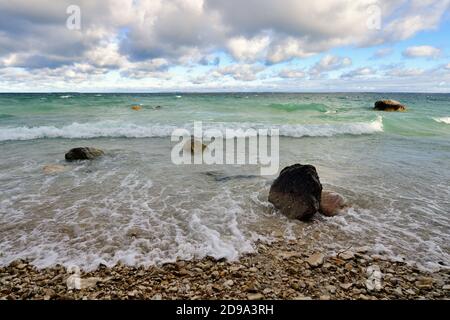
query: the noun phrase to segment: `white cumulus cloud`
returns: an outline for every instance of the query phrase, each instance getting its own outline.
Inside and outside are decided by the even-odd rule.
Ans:
[[[431,46],[425,45],[421,45],[423,46],[415,46],[409,47],[403,51],[403,56],[410,58],[421,58],[419,57],[435,58],[439,57],[442,53],[443,52],[439,49]]]

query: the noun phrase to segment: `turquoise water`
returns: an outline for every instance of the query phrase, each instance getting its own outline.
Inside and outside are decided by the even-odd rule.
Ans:
[[[112,265],[120,261],[135,265],[150,265],[180,258],[187,259],[209,256],[237,259],[242,253],[251,252],[257,239],[269,241],[276,234],[303,239],[312,246],[328,251],[364,244],[379,252],[431,269],[450,265],[449,245],[450,241],[450,94],[365,94],[361,93],[295,94],[244,93],[226,94],[91,94],[59,93],[55,94],[0,94],[0,265],[18,258],[29,258],[39,267],[60,263],[75,264],[90,270],[100,263]],[[344,214],[331,218],[318,217],[311,223],[289,221],[275,212],[266,200],[272,177],[259,176],[257,167],[249,165],[179,166],[172,164],[170,135],[175,128],[191,128],[194,121],[202,121],[204,128],[276,128],[280,130],[280,168],[295,163],[309,163],[316,166],[325,189],[341,192],[353,206]],[[64,163],[64,153],[75,146],[92,146],[102,148],[107,154],[104,158],[88,163]],[[371,110],[374,101],[384,98],[396,99],[409,106],[406,113],[384,113]],[[42,169],[47,164],[65,164],[65,172],[46,175]],[[131,110],[132,105],[142,106],[140,111]]]

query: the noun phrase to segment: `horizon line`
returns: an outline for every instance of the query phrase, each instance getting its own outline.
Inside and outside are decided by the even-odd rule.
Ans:
[[[352,93],[369,94],[440,94],[450,94],[450,92],[418,91],[10,91],[0,91],[0,94],[59,94],[63,93],[74,94],[224,94],[228,93],[233,94],[348,94]]]

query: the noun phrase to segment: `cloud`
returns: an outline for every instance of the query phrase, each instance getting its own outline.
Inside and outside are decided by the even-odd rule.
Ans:
[[[278,77],[283,78],[292,79],[296,79],[305,78],[307,74],[306,73],[304,70],[294,69],[287,69],[287,68],[282,70],[278,73]]]
[[[450,1],[448,0],[437,1],[431,0],[413,0],[409,1],[393,1],[401,13],[395,18],[387,17],[387,21],[383,32],[386,36],[386,39],[391,39],[391,41],[395,41],[404,40],[413,36],[420,31],[436,29],[445,13],[449,11]]]
[[[271,64],[275,64],[281,62],[290,60],[294,58],[306,58],[316,54],[322,50],[315,51],[312,49],[309,50],[305,49],[308,45],[304,41],[293,38],[287,38],[275,42],[270,48],[266,59],[267,63]]]
[[[348,57],[342,57],[330,55],[325,55],[322,59],[315,64],[309,71],[310,75],[313,76],[319,76],[323,73],[340,69],[351,66],[352,62],[352,60]]]
[[[207,66],[216,66],[220,64],[220,57],[213,55],[207,55],[202,57],[201,57],[198,62],[200,65]]]
[[[362,67],[350,71],[341,75],[341,78],[357,78],[371,76],[375,74],[376,74],[377,71],[374,69],[370,67]]]
[[[33,62],[35,67],[47,67],[36,64],[36,60],[47,60],[50,67],[57,68],[62,61],[66,65],[82,61],[85,52],[101,44],[106,40],[115,38],[116,27],[120,26],[124,21],[113,8],[120,4],[121,13],[125,16],[131,1],[104,0],[101,4],[86,0],[72,1],[68,0],[54,1],[37,0],[31,5],[29,1],[19,0],[12,2],[4,1],[0,2],[0,56],[13,53],[24,56],[28,56],[26,60]],[[66,20],[69,16],[66,12],[67,7],[75,2],[82,8],[82,30],[69,30],[66,26]]]
[[[128,67],[124,68],[120,73],[121,76],[131,78],[137,79],[150,78],[148,77],[155,78],[168,78],[171,76],[167,72],[170,66],[169,62],[165,59],[159,58],[154,59],[135,63],[128,63]]]
[[[119,48],[117,43],[111,43],[107,42],[102,45],[97,46],[90,49],[86,51],[85,56],[87,61],[94,66],[100,67],[104,67],[112,69],[117,69],[121,67],[127,66],[128,60],[123,56],[119,52]]]
[[[227,48],[232,56],[239,61],[254,61],[263,57],[264,53],[267,49],[270,43],[270,40],[268,36],[258,36],[250,39],[240,36],[231,38],[227,43]]]
[[[394,68],[394,69],[387,71],[386,74],[387,76],[396,77],[415,77],[424,74],[425,70],[420,68]]]
[[[450,0],[429,0],[425,1],[411,0],[358,0],[354,1],[332,0],[301,1],[293,0],[248,0],[244,2],[237,0],[139,0],[106,0],[101,2],[64,0],[58,1],[36,0],[32,6],[26,0],[19,0],[12,2],[1,1],[0,6],[0,55],[34,51],[41,56],[48,55],[58,61],[68,58],[67,64],[80,61],[85,52],[107,41],[118,41],[119,52],[132,62],[163,57],[174,62],[190,60],[189,56],[199,54],[203,56],[217,50],[224,50],[239,62],[253,62],[257,60],[273,64],[297,58],[303,58],[326,51],[332,48],[346,45],[369,46],[407,38],[420,31],[435,28],[441,20],[443,14],[449,7]],[[67,18],[66,9],[71,4],[79,5],[82,13],[82,29],[77,32],[66,29],[65,24]],[[366,24],[373,14],[367,10],[374,5],[380,6],[383,24],[380,30],[373,30]]]
[[[257,79],[257,74],[265,70],[265,67],[260,65],[240,64],[235,64],[226,66],[215,69],[211,72],[211,76],[215,77],[230,76],[235,80],[246,81],[252,81]]]
[[[278,0],[106,0],[99,2],[84,0],[34,0],[32,5],[28,0],[0,1],[0,70],[7,69],[25,84],[32,85],[37,75],[54,80],[59,72],[61,79],[69,81],[68,88],[72,79],[96,79],[110,72],[132,79],[168,79],[172,67],[193,67],[199,65],[238,81],[247,81],[257,80],[261,70],[272,65],[323,54],[334,48],[345,47],[355,48],[377,46],[409,38],[421,31],[437,29],[450,5],[450,0],[318,0],[314,1]],[[299,77],[303,71],[311,77],[318,77],[331,71],[349,67],[352,60],[328,55],[314,66],[303,70],[280,72],[279,76],[286,79]],[[66,10],[69,5],[78,5],[81,9],[81,30],[69,30],[66,26],[67,15]],[[380,9],[381,29],[370,28],[367,23],[378,12],[367,10],[375,5]],[[375,56],[382,57],[387,55],[387,48],[378,50]],[[405,54],[409,56],[425,56],[414,52]],[[85,70],[86,75],[80,76],[81,70]],[[434,53],[425,57],[436,57]],[[16,73],[10,71],[16,67]]]
[[[392,54],[393,53],[393,49],[388,47],[386,48],[381,48],[379,49],[373,54],[372,59],[380,59],[388,56]]]
[[[403,56],[409,58],[422,58],[420,57],[435,58],[441,56],[442,52],[440,49],[430,46],[424,45],[422,46],[415,46],[409,47],[402,52]]]

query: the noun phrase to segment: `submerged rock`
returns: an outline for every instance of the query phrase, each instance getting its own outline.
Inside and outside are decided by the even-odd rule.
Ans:
[[[204,174],[206,175],[214,178],[215,181],[220,182],[226,182],[226,181],[242,179],[242,180],[247,179],[252,179],[260,177],[257,175],[227,175],[224,173],[216,171],[209,171]]]
[[[79,148],[74,148],[69,151],[69,152],[65,154],[65,158],[67,161],[80,160],[91,160],[99,157],[105,154],[102,150],[91,147],[77,147]]]
[[[308,220],[319,210],[322,190],[322,187],[315,167],[311,165],[294,164],[294,165],[284,168],[280,173],[279,177],[275,180],[270,189],[269,196],[269,201],[286,216],[293,219]]]
[[[334,216],[338,214],[340,210],[344,209],[347,206],[346,201],[342,196],[337,193],[328,191],[322,191],[319,212],[326,216]]]
[[[48,164],[50,165],[45,165],[43,168],[43,172],[46,174],[50,174],[63,172],[66,171],[67,167],[63,165],[53,164]]]
[[[205,150],[207,146],[200,141],[195,139],[194,137],[191,137],[191,140],[185,143],[184,148],[186,150],[191,152],[191,154],[201,153]]]
[[[406,111],[406,106],[395,100],[381,100],[375,102],[374,110],[383,111],[389,111],[387,112],[396,111]]]

